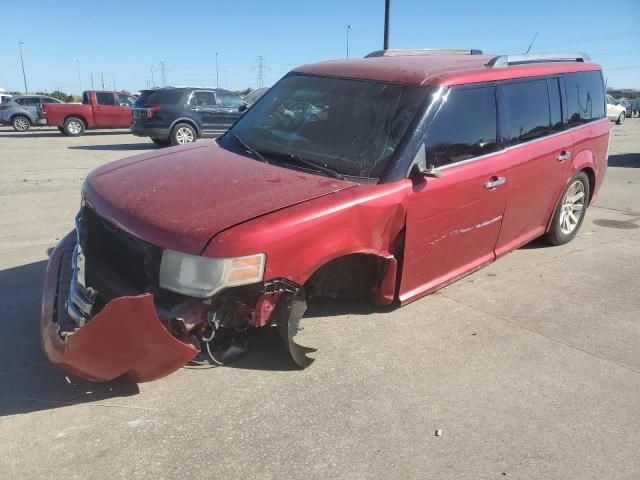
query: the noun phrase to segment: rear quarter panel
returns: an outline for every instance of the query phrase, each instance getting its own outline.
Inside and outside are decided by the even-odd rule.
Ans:
[[[612,128],[610,123],[606,118],[586,125],[580,128],[575,129],[572,133],[574,145],[574,152],[572,165],[573,171],[571,176],[575,175],[578,171],[589,168],[595,173],[595,183],[592,194],[592,203],[595,199],[598,191],[603,181],[606,172],[610,133]]]
[[[71,116],[79,117],[83,119],[87,127],[90,128],[94,126],[92,105],[78,104],[58,104],[50,103],[43,105],[43,111],[49,125],[56,126],[63,126],[66,119]]]

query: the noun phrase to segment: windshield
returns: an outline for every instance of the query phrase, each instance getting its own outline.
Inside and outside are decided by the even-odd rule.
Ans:
[[[314,164],[347,176],[380,178],[430,91],[423,87],[367,81],[294,74],[285,78],[267,92],[233,127],[230,132],[241,138],[244,143],[268,159],[283,160],[300,159],[299,163]],[[227,135],[219,142],[224,147],[233,145],[233,135]]]

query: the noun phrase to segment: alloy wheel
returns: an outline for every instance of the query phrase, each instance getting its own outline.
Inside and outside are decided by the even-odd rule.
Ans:
[[[23,117],[19,117],[14,120],[13,124],[15,129],[19,131],[24,131],[28,130],[29,126],[29,124],[28,120]]]
[[[70,122],[69,122],[67,127],[69,132],[73,135],[78,135],[81,131],[82,127],[78,121],[72,121]]]
[[[180,127],[176,133],[176,139],[178,144],[186,144],[194,142],[194,135],[192,130],[186,127]]]
[[[584,184],[580,181],[576,179],[567,190],[563,198],[560,214],[560,229],[563,234],[568,235],[572,234],[579,224],[581,218],[584,213],[585,201],[585,191]]]

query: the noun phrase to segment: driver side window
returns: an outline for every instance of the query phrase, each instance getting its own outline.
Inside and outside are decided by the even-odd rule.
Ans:
[[[454,88],[450,91],[428,129],[425,143],[427,164],[437,167],[487,154],[497,150],[497,136],[496,87],[487,87],[458,89]]]

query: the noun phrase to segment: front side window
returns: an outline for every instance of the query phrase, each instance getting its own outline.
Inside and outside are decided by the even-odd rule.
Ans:
[[[548,134],[550,129],[550,114],[547,81],[543,79],[513,83],[509,83],[502,86],[502,93],[505,117],[503,122],[501,117],[501,129],[503,133],[503,141],[508,145],[513,145],[536,139]]]
[[[470,158],[487,154],[497,150],[496,87],[488,87],[455,89],[450,90],[428,130],[425,144],[427,157],[427,163],[437,167],[465,160]]]
[[[397,148],[408,133],[409,127],[432,90],[425,87],[370,81],[296,74],[292,74],[279,82],[264,95],[234,126],[221,142],[222,147],[237,147],[233,140],[234,134],[269,160],[289,165],[313,165],[349,176],[358,177],[380,178],[393,158]]]
[[[230,93],[224,92],[217,92],[217,97],[218,105],[222,107],[229,108],[239,108],[245,105],[243,100]]]
[[[210,91],[196,91],[191,94],[189,101],[189,106],[194,108],[203,107],[212,107],[216,106],[216,101],[215,97],[214,92]]]
[[[28,97],[25,104],[29,106],[37,106],[41,104],[41,99],[38,97]]]
[[[107,106],[112,105],[116,105],[114,94],[105,92],[97,92],[96,95],[97,104],[99,105],[103,105]]]
[[[117,96],[118,101],[118,105],[124,107],[129,107],[133,106],[134,102],[134,98],[128,95],[122,94],[116,94]]]
[[[568,126],[577,126],[605,117],[605,98],[604,87],[601,72],[597,71],[582,72],[567,74],[564,75],[568,114],[567,123]]]

